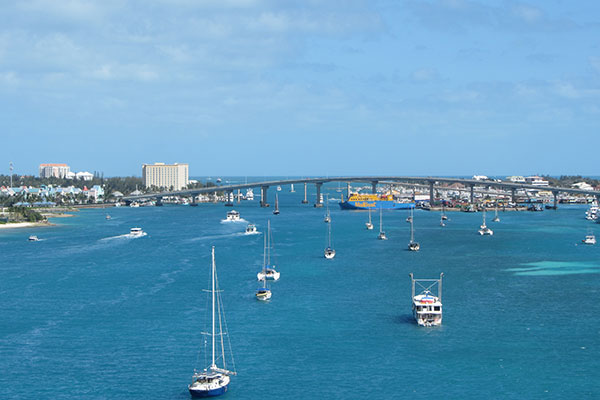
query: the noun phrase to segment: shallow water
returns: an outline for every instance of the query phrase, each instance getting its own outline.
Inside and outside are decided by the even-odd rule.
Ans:
[[[584,219],[585,206],[563,206],[557,211],[500,213],[501,223],[488,222],[495,235],[482,237],[476,233],[481,222],[480,213],[450,213],[446,228],[439,226],[439,212],[415,211],[416,240],[422,245],[419,253],[405,251],[409,236],[406,211],[384,212],[384,225],[389,241],[377,241],[378,217],[373,231],[365,230],[366,212],[343,211],[331,206],[335,260],[323,259],[327,230],[323,220],[324,210],[301,204],[302,192],[291,193],[279,192],[280,216],[258,207],[258,200],[234,205],[244,219],[257,225],[260,235],[244,235],[245,223],[220,223],[230,208],[214,205],[110,209],[111,221],[102,210],[83,210],[74,218],[57,219],[58,227],[0,231],[0,381],[4,398],[103,399],[189,399],[187,388],[193,369],[205,367],[198,354],[206,328],[206,303],[211,245],[216,246],[216,259],[238,376],[233,377],[226,399],[379,398],[590,398],[600,396],[599,296],[600,247],[580,244],[588,229],[598,226]],[[439,328],[416,327],[411,315],[409,271],[419,278],[435,278],[444,271],[444,324]],[[256,274],[262,265],[263,235],[270,218],[275,245],[274,258],[282,279],[272,284],[273,298],[266,304],[255,300]],[[149,236],[134,239],[124,237],[134,225],[143,228]],[[45,240],[31,243],[26,240],[31,233]]]

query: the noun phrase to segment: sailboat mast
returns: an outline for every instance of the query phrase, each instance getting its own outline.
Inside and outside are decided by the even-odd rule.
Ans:
[[[371,208],[370,206],[368,210],[369,216],[369,224],[370,224],[372,223],[371,218]]]
[[[212,362],[211,366],[214,367],[215,365],[215,264],[214,245],[212,248],[212,292],[211,290],[212,298],[212,354]]]
[[[382,208],[380,208],[380,234],[382,231]]]
[[[267,236],[268,234],[267,245],[267,265],[270,265],[270,255],[271,237],[270,220],[268,222],[268,231]]]
[[[411,237],[410,241],[411,243],[414,242],[414,228],[413,224],[414,218],[412,211],[412,208],[411,211],[411,218],[410,222],[411,226]]]

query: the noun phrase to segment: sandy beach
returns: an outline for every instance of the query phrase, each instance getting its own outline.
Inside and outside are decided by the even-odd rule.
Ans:
[[[19,222],[17,223],[12,223],[0,224],[0,230],[5,229],[22,228],[41,227],[52,226],[56,225],[48,222]]]

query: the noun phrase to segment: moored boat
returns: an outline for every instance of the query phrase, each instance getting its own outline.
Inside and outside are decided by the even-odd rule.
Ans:
[[[412,272],[410,274],[412,289],[411,295],[413,316],[419,326],[437,326],[442,324],[442,279],[444,274],[442,272],[439,279],[415,279]],[[432,294],[430,290],[437,285],[437,295]],[[416,295],[416,288],[417,284],[422,291]]]
[[[275,269],[275,265],[271,265],[271,257],[272,237],[270,225],[270,221],[268,221],[267,233],[266,233],[264,241],[265,241],[264,246],[263,266],[262,270],[257,274],[257,278],[259,281],[264,280],[278,280],[280,277],[280,273]]]

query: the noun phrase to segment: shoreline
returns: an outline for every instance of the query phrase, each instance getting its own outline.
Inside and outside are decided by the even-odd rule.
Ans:
[[[14,222],[16,223],[12,223],[0,224],[0,230],[7,229],[26,228],[37,227],[41,227],[56,226],[55,224],[48,222]]]

